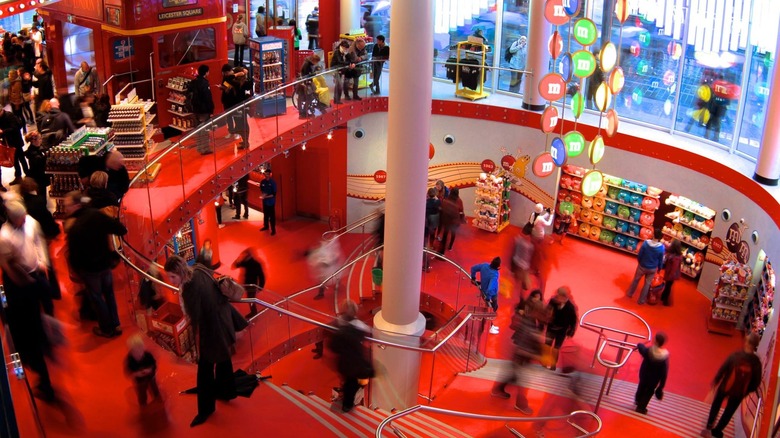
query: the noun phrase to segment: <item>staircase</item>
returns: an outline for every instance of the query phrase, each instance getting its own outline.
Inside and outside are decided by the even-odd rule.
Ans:
[[[311,394],[305,394],[301,391],[296,390],[285,384],[278,386],[266,380],[263,385],[267,386],[306,413],[321,426],[331,432],[331,436],[347,438],[361,438],[373,436],[380,422],[391,414],[386,411],[379,409],[372,410],[364,406],[356,406],[350,413],[343,413],[339,402],[330,402]],[[393,427],[401,431],[405,436],[421,438],[430,437],[455,438],[470,437],[449,425],[424,414],[414,413],[394,421],[390,427],[386,427],[383,431],[383,437],[394,438]]]

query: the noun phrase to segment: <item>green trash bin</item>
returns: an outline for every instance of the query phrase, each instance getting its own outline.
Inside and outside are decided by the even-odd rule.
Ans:
[[[373,283],[377,286],[381,286],[382,285],[383,277],[383,272],[382,268],[373,268],[372,271],[372,279]]]

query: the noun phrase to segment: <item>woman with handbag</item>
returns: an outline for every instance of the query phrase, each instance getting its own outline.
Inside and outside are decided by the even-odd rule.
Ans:
[[[665,257],[664,266],[664,277],[665,285],[661,296],[661,300],[664,306],[671,306],[671,291],[673,283],[680,278],[682,258],[682,247],[680,241],[674,240],[669,247]]]
[[[7,167],[14,166],[15,179],[9,184],[13,185],[21,183],[22,179],[22,173],[27,174],[29,170],[27,160],[24,154],[24,141],[22,137],[21,130],[24,124],[13,113],[3,110],[0,116],[0,131],[4,144],[2,148],[3,155],[6,159],[0,165]]]

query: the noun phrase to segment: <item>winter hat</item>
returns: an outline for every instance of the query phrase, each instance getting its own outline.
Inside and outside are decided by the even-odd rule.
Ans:
[[[539,214],[543,213],[544,209],[544,208],[543,204],[539,203],[537,203],[534,208],[534,212],[538,214]]]

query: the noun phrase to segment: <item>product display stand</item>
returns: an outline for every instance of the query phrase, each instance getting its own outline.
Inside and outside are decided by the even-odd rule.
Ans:
[[[56,201],[54,217],[61,218],[65,215],[63,203],[64,196],[71,191],[79,191],[83,190],[78,173],[78,164],[80,157],[88,155],[103,155],[115,146],[110,141],[114,134],[112,128],[97,128],[81,127],[73,133],[59,145],[51,148],[46,153],[46,173],[51,180],[48,195]]]
[[[764,331],[765,326],[769,319],[773,304],[775,285],[775,273],[768,258],[764,262],[764,266],[752,297],[748,304],[744,319],[743,327],[762,336]]]
[[[720,275],[715,287],[715,292],[712,302],[711,314],[708,320],[708,332],[732,336],[747,301],[752,278],[752,269],[748,266],[734,261],[730,261],[723,264],[720,268]]]
[[[194,265],[196,258],[196,241],[194,229],[194,221],[192,218],[166,245],[166,250],[167,256],[174,255],[178,255],[185,259],[190,266]]]
[[[168,79],[166,86],[169,93],[165,101],[169,104],[167,110],[172,116],[172,122],[169,126],[174,128],[182,132],[192,131],[197,123],[191,110],[191,102],[187,101],[186,91],[192,78],[177,76]]]
[[[653,227],[656,211],[660,205],[661,190],[656,188],[617,177],[604,175],[605,184],[594,197],[584,196],[581,192],[581,181],[587,169],[571,165],[564,165],[561,177],[557,211],[561,211],[561,204],[570,203],[573,217],[578,223],[578,227],[570,227],[569,233],[617,249],[633,253],[637,252],[642,241],[653,237]]]
[[[486,59],[488,46],[471,38],[467,41],[462,41],[457,43],[456,57],[458,64],[473,62],[475,66],[470,66],[460,65],[456,66],[456,88],[455,95],[461,97],[472,100],[472,101],[488,97],[490,94],[484,91],[484,84]],[[464,88],[463,83],[464,77],[468,78],[472,75],[476,75],[476,82],[475,87]]]
[[[699,276],[714,225],[715,211],[685,197],[673,194],[666,199],[665,204],[675,206],[675,211],[666,214],[665,217],[673,221],[664,223],[663,232],[667,241],[674,239],[679,240],[683,245],[683,258],[685,262],[681,266],[681,272],[686,275],[695,278]]]
[[[109,115],[108,121],[112,123],[114,135],[114,147],[124,155],[124,164],[131,176],[141,170],[147,162],[147,151],[153,147],[154,143],[152,139],[155,129],[151,123],[156,115],[148,112],[156,102],[139,100],[134,89],[128,97],[116,105],[112,105]]]
[[[287,53],[286,41],[269,37],[249,40],[250,74],[254,83],[254,93],[263,94],[281,87],[285,81]],[[256,116],[267,117],[286,113],[286,98],[281,91],[260,100],[255,110]]]
[[[479,178],[476,184],[475,203],[476,207],[473,225],[478,228],[488,231],[497,233],[504,229],[509,223],[509,216],[510,210],[509,201],[509,197],[511,182],[506,178],[492,174],[482,173]]]

